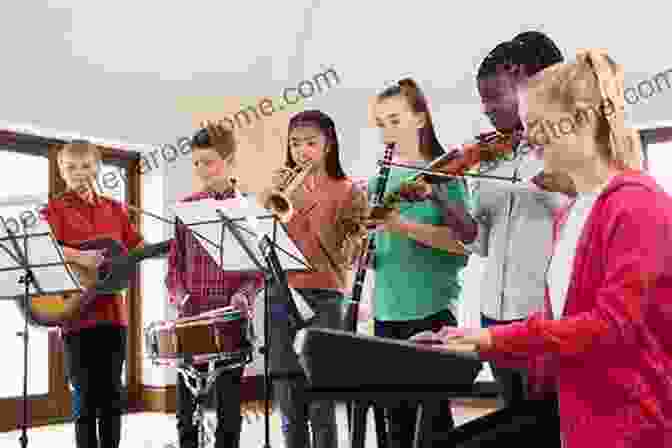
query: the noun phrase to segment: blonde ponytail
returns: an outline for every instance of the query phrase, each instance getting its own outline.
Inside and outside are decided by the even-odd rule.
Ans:
[[[575,62],[551,66],[530,80],[529,87],[535,90],[535,95],[543,97],[546,102],[561,102],[570,112],[579,111],[578,117],[582,111],[584,117],[588,117],[587,111],[593,110],[598,120],[596,127],[596,139],[603,139],[608,143],[609,153],[604,155],[620,169],[641,169],[642,164],[641,143],[636,131],[625,126],[624,72],[621,66],[613,61],[606,51],[601,49],[578,50]]]

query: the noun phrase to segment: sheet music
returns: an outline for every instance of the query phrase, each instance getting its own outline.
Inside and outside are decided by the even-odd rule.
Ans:
[[[10,233],[4,225],[0,225],[0,265],[0,269],[8,269],[0,272],[2,278],[0,295],[4,297],[13,297],[22,296],[25,292],[25,285],[19,283],[20,277],[26,274],[22,266],[22,257],[24,253],[24,246],[27,250],[28,261],[35,279],[44,294],[54,294],[81,289],[77,277],[63,264],[62,251],[51,233],[48,223],[39,220],[35,225],[31,226],[27,233],[12,234],[16,240],[9,239]],[[31,282],[29,290],[29,295],[35,295],[40,293]],[[19,253],[15,250],[18,245]],[[19,258],[18,262],[13,258]]]
[[[245,250],[227,228],[223,226],[218,210],[231,220],[253,254],[265,265],[264,258],[258,247],[258,240],[265,234],[273,235],[273,219],[268,211],[257,204],[256,198],[252,197],[239,197],[223,200],[217,200],[210,198],[198,201],[175,203],[172,208],[177,217],[189,227],[217,245],[223,242],[222,254],[219,248],[203,240],[201,236],[194,234],[201,245],[218,265],[224,270],[245,271],[258,271],[258,268]],[[277,243],[277,253],[283,268],[287,270],[306,270],[311,266],[307,260],[289,237],[282,226],[278,226]]]
[[[316,314],[314,311],[301,295],[301,294],[297,292],[294,288],[289,288],[291,293],[291,297],[295,304],[302,318],[307,321],[313,318]]]

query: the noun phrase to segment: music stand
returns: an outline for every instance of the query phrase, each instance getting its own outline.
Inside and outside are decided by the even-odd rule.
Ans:
[[[286,294],[289,313],[290,325],[298,328],[305,324],[305,319],[299,311],[295,301],[301,298],[292,296],[282,264],[288,265],[287,271],[304,270],[314,270],[287,234],[287,229],[282,225],[280,235],[282,243],[277,243],[278,225],[277,219],[265,209],[258,206],[256,201],[250,201],[246,197],[223,200],[207,199],[199,201],[180,203],[173,206],[177,216],[190,227],[199,226],[208,226],[204,229],[199,229],[200,239],[220,241],[219,247],[215,244],[204,245],[209,254],[223,269],[242,271],[259,271],[264,273],[265,286],[264,321],[264,345],[259,351],[264,357],[265,444],[265,448],[270,448],[270,373],[269,369],[270,305],[269,291],[272,284],[278,285]],[[228,243],[226,261],[223,256],[224,246]],[[267,236],[273,232],[273,241]],[[225,238],[229,233],[233,238]]]
[[[270,367],[268,359],[270,347],[270,296],[269,292],[271,283],[282,289],[287,302],[289,322],[291,326],[297,329],[305,325],[308,319],[304,319],[295,303],[295,299],[289,287],[286,274],[283,269],[276,251],[276,244],[265,233],[257,244],[258,250],[262,253],[268,267],[264,271],[265,275],[264,326],[264,347],[260,350],[264,357],[264,386],[265,448],[270,448],[270,402],[271,380]],[[250,252],[252,251],[245,240],[241,232],[232,221],[227,218],[218,210],[225,224],[229,226],[234,236],[239,242],[241,246],[246,248]]]
[[[9,236],[0,238],[0,252],[9,258],[0,258],[0,271],[4,276],[13,274],[18,278],[16,283],[3,281],[2,287],[10,290],[3,296],[22,300],[24,319],[24,331],[16,333],[18,337],[22,337],[24,345],[23,362],[24,369],[22,398],[23,402],[23,418],[21,422],[21,435],[19,439],[21,448],[26,448],[28,444],[27,430],[28,422],[27,384],[28,378],[28,348],[29,340],[28,325],[30,310],[29,298],[36,295],[57,294],[80,289],[79,284],[66,265],[58,243],[50,232],[43,232],[16,234],[3,222],[4,231]],[[33,242],[37,251],[34,262],[30,264],[29,251],[29,241]],[[23,239],[23,249],[19,244],[18,239]],[[11,285],[23,285],[11,289]]]

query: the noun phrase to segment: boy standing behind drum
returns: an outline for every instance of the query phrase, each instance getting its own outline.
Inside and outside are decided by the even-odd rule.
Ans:
[[[178,221],[170,248],[168,273],[166,281],[171,303],[178,306],[180,317],[193,316],[213,309],[232,305],[248,316],[257,292],[263,285],[263,274],[223,271],[200,244],[188,227]],[[232,132],[218,125],[208,125],[211,147],[192,147],[193,173],[202,181],[202,190],[185,198],[183,202],[213,198],[217,200],[234,198],[234,187],[230,180],[234,162],[236,146]],[[217,377],[215,384],[217,425],[215,435],[215,448],[239,447],[242,422],[240,385],[243,371],[241,367],[233,370],[226,370]],[[194,400],[181,375],[177,377],[177,425],[180,448],[196,448],[198,444],[198,428],[191,422],[195,406]]]

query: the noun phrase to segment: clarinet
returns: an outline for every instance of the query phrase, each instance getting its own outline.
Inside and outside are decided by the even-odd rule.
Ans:
[[[358,261],[358,269],[355,278],[351,300],[355,303],[355,311],[357,311],[363,289],[367,268],[370,264],[371,258],[374,254],[375,250],[375,234],[373,231],[368,237],[368,241]],[[369,200],[371,208],[382,205],[389,176],[390,168],[389,164],[392,160],[394,149],[394,143],[386,145],[385,153],[377,175],[377,180],[375,193]],[[357,316],[355,312],[353,330],[356,325]]]

